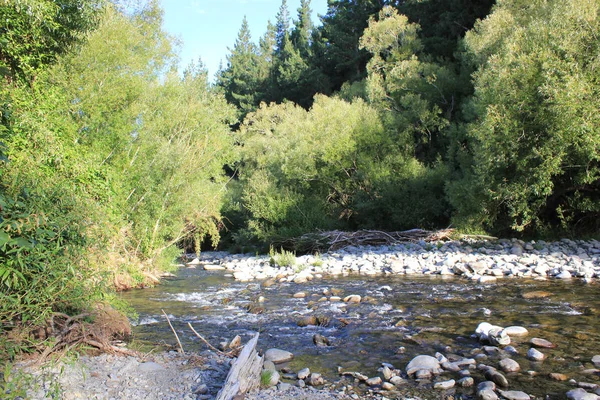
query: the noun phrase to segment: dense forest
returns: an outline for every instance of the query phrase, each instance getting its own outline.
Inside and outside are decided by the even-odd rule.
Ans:
[[[128,2],[100,0],[0,0],[0,322],[3,330],[43,324],[53,312],[76,312],[94,301],[109,299],[112,288],[146,285],[184,249],[196,250],[209,245],[237,250],[260,249],[315,230],[374,228],[384,230],[453,227],[466,232],[488,232],[500,235],[598,235],[600,221],[600,0],[395,0],[329,0],[327,13],[315,22],[308,0],[302,0],[295,19],[284,1],[263,35],[254,43],[245,19],[225,63],[212,83],[200,61],[178,73],[174,40],[162,29],[162,10],[155,0],[134,7]],[[29,342],[3,338],[2,358]]]

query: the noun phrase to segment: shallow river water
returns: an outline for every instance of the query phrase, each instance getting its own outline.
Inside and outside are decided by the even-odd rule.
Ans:
[[[479,323],[484,321],[501,326],[521,325],[529,330],[529,336],[514,339],[512,344],[520,354],[509,356],[520,364],[521,372],[506,375],[510,383],[510,390],[521,390],[538,398],[560,399],[573,387],[573,383],[553,381],[548,373],[562,373],[577,381],[599,383],[599,374],[583,374],[584,370],[593,368],[590,359],[600,352],[600,298],[597,284],[584,284],[578,281],[531,281],[519,279],[499,279],[496,283],[484,284],[473,283],[461,278],[399,277],[374,277],[356,276],[318,279],[305,284],[283,283],[264,288],[260,282],[246,283],[237,282],[223,272],[209,272],[199,269],[181,269],[176,277],[155,288],[123,293],[122,297],[130,303],[140,315],[133,332],[138,341],[176,343],[161,310],[168,314],[181,339],[186,351],[205,349],[205,345],[187,327],[188,322],[213,345],[240,335],[245,343],[253,332],[261,331],[259,347],[264,350],[274,347],[290,351],[296,356],[289,366],[294,372],[305,367],[322,374],[330,381],[339,380],[338,365],[346,371],[357,371],[370,376],[378,375],[377,370],[384,361],[402,370],[415,355],[453,354],[463,357],[478,357],[478,362],[498,367],[498,361],[507,354],[487,354],[480,343],[471,336]],[[473,389],[456,388],[449,392],[432,391],[431,383],[412,381],[403,390],[404,395],[425,398],[442,398],[446,395],[468,398],[474,394]],[[547,339],[558,346],[553,349],[539,349],[548,356],[544,362],[532,362],[525,358],[532,337]],[[360,304],[322,301],[333,290],[342,292],[341,297],[353,294],[363,296]],[[308,315],[320,317],[327,325],[299,327],[296,322]],[[332,342],[330,347],[317,347],[312,343],[315,332],[325,336]],[[549,292],[546,297],[524,298],[533,291]],[[306,298],[293,298],[296,292],[306,292]],[[476,382],[484,379],[474,370],[473,375]],[[444,379],[459,378],[449,373]],[[264,302],[257,301],[261,295],[265,298]]]

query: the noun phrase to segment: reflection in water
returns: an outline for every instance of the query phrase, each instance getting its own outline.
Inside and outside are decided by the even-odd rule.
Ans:
[[[593,355],[600,354],[600,328],[597,316],[600,305],[596,286],[577,282],[505,280],[483,285],[459,279],[420,277],[351,277],[313,281],[306,284],[283,283],[264,288],[258,283],[239,283],[219,272],[209,272],[193,269],[182,269],[176,279],[165,282],[161,287],[123,293],[124,297],[141,315],[134,330],[137,340],[173,343],[172,333],[161,314],[161,308],[169,315],[187,351],[204,349],[203,345],[186,326],[189,321],[212,344],[230,340],[239,333],[246,341],[252,332],[261,331],[259,348],[276,347],[291,351],[297,356],[290,366],[296,370],[307,366],[331,379],[337,379],[337,366],[374,376],[383,361],[402,369],[413,356],[420,354],[434,355],[436,351],[473,358],[483,347],[470,337],[479,322],[485,321],[502,326],[523,325],[531,332],[528,337],[514,339],[512,344],[520,353],[513,357],[521,365],[522,373],[508,375],[511,390],[521,390],[537,396],[548,395],[552,398],[564,398],[564,393],[571,388],[570,384],[549,380],[549,372],[559,372],[577,380],[589,382],[600,378],[596,375],[581,376],[583,369],[592,367],[590,360]],[[542,363],[533,363],[525,358],[530,337],[541,337],[559,345],[555,350],[543,350],[549,357]],[[332,289],[342,290],[341,296],[357,294],[364,298],[360,305],[326,301]],[[325,326],[298,327],[297,322],[306,315],[315,315],[326,322]],[[316,347],[311,339],[316,332],[331,340],[332,347]],[[552,292],[550,297],[526,299],[522,295],[533,291]],[[499,358],[480,356],[485,364],[497,366]],[[427,389],[409,388],[423,398],[427,398]],[[300,291],[307,293],[304,299],[293,298],[293,294]],[[471,389],[456,389],[457,393],[472,394]],[[265,298],[264,302],[257,302],[260,296]]]

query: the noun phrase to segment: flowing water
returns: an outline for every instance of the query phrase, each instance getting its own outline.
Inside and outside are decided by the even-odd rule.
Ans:
[[[402,369],[415,356],[421,354],[433,355],[437,352],[473,358],[482,352],[482,345],[471,337],[479,323],[485,321],[501,326],[522,325],[531,333],[526,337],[513,339],[513,345],[520,353],[511,357],[521,365],[522,372],[507,375],[511,390],[522,390],[539,398],[560,399],[574,386],[567,382],[557,382],[550,379],[548,373],[557,372],[579,381],[600,383],[598,374],[583,374],[583,370],[592,368],[591,357],[600,353],[600,299],[597,285],[586,285],[579,282],[510,280],[499,280],[495,283],[482,285],[457,278],[403,277],[370,277],[358,276],[319,279],[303,284],[285,283],[264,287],[259,283],[240,283],[220,272],[209,272],[199,269],[181,269],[175,278],[155,288],[123,293],[122,297],[130,303],[140,315],[134,330],[137,341],[177,343],[160,309],[167,313],[179,335],[186,352],[207,348],[187,327],[190,322],[201,335],[214,345],[240,334],[245,342],[253,332],[260,331],[259,349],[275,347],[293,352],[295,356],[289,367],[295,371],[305,367],[322,374],[331,381],[338,380],[337,367],[341,366],[346,371],[358,371],[369,376],[375,376],[383,361]],[[531,337],[545,338],[558,346],[554,349],[539,349],[549,357],[542,363],[525,359]],[[411,382],[404,392],[424,398],[442,398],[442,393],[431,390],[431,384]],[[332,291],[342,291],[341,296],[356,294],[364,297],[360,304],[322,301]],[[309,315],[319,316],[326,326],[299,327],[296,322]],[[330,347],[318,347],[313,344],[313,336],[317,332],[332,341]],[[477,361],[496,367],[501,356],[492,354]],[[455,396],[469,398],[474,389],[452,389]],[[535,291],[549,292],[549,296],[526,299],[523,295]],[[294,298],[293,294],[302,291],[307,295],[304,299]],[[472,375],[478,381],[482,379],[475,370]],[[449,373],[445,379],[459,378]],[[257,301],[261,295],[265,298],[264,302]]]

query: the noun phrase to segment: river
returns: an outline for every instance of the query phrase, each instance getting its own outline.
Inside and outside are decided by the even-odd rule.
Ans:
[[[245,342],[253,332],[261,331],[259,347],[264,350],[274,347],[290,351],[296,356],[289,366],[294,372],[305,367],[322,374],[330,381],[339,380],[338,366],[347,371],[358,371],[369,376],[375,376],[382,362],[389,363],[402,370],[415,355],[440,353],[476,358],[478,362],[496,366],[505,353],[495,354],[471,337],[479,323],[485,321],[502,326],[520,325],[529,329],[529,336],[513,339],[512,345],[520,354],[509,356],[520,364],[522,372],[506,374],[512,390],[520,390],[540,398],[556,399],[564,398],[566,392],[574,387],[572,383],[552,380],[549,373],[560,373],[578,381],[597,383],[600,377],[597,373],[583,374],[584,370],[592,368],[591,357],[600,353],[600,299],[597,285],[578,281],[501,279],[494,283],[481,284],[454,277],[375,277],[355,276],[317,279],[304,284],[280,283],[265,288],[260,282],[245,283],[237,282],[220,271],[210,272],[199,269],[181,268],[174,279],[168,280],[158,287],[122,293],[122,298],[130,303],[139,314],[139,320],[134,322],[134,335],[138,342],[176,344],[175,339],[161,311],[165,311],[179,334],[185,351],[195,351],[207,348],[187,327],[188,322],[213,345],[230,340],[240,334]],[[525,357],[532,337],[547,339],[558,346],[553,349],[539,349],[549,357],[543,362],[531,362]],[[423,398],[440,398],[440,392],[434,392],[429,383],[411,380],[402,393]],[[332,291],[343,296],[356,294],[363,298],[358,305],[329,300]],[[325,326],[298,327],[297,322],[310,315],[319,317]],[[312,341],[317,332],[331,341],[330,347],[317,347]],[[473,388],[453,388],[449,394],[467,398],[473,394]],[[305,292],[306,298],[294,298],[297,292]],[[473,376],[477,382],[482,379],[475,370]]]

